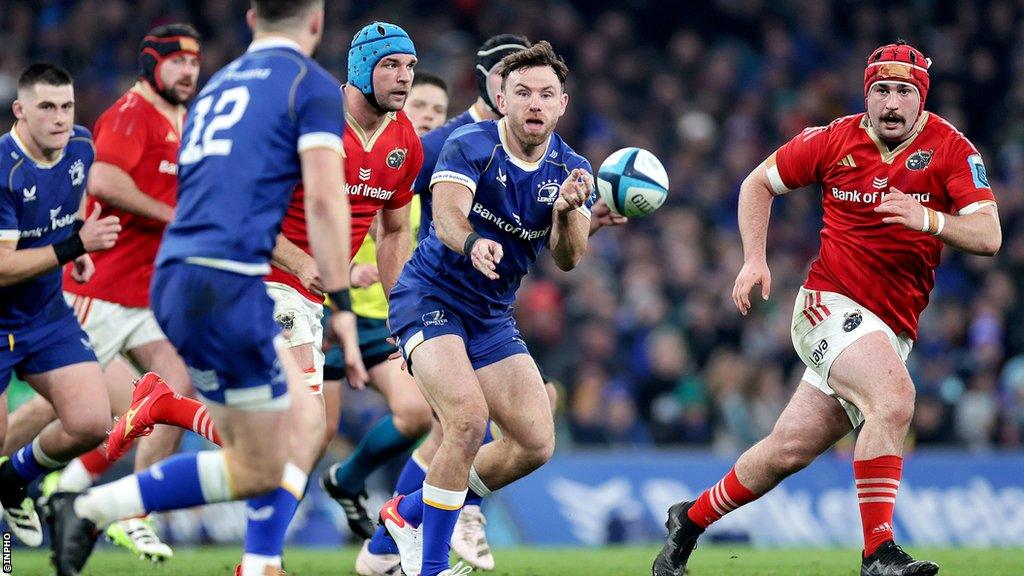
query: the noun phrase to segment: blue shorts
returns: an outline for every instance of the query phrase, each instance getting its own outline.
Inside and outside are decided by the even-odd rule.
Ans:
[[[97,362],[90,340],[76,319],[72,310],[59,295],[61,302],[54,305],[58,316],[50,318],[46,323],[11,330],[0,328],[0,390],[0,394],[7,389],[13,371],[22,379],[28,376],[44,373],[67,366],[84,362]],[[56,310],[59,305],[63,310]]]
[[[410,285],[399,280],[390,294],[389,320],[393,334],[408,365],[412,369],[411,353],[422,342],[442,335],[451,334],[457,335],[464,341],[469,359],[474,369],[479,369],[516,354],[530,354],[521,337],[511,312],[498,314],[484,315],[465,306],[460,298],[455,298],[435,288],[418,283]]]
[[[275,342],[280,330],[273,317],[274,303],[267,293],[263,277],[247,276],[222,270],[179,262],[172,262],[158,267],[154,274],[151,292],[152,306],[158,323],[187,365],[196,390],[204,400],[248,410],[281,410],[288,406],[287,383],[275,350]]]
[[[384,362],[396,351],[396,347],[387,340],[390,336],[385,320],[357,316],[357,326],[360,351],[364,366],[368,370]],[[336,345],[325,353],[324,380],[341,380],[346,377],[345,370],[344,355],[340,346]],[[322,322],[326,332],[330,311],[325,311]]]

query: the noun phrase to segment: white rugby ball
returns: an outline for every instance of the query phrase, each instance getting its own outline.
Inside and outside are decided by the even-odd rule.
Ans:
[[[667,196],[669,184],[667,173],[664,167],[655,155],[645,149],[634,147],[627,147],[612,153],[600,166],[597,179],[598,192],[613,212],[631,218],[646,216],[661,207]]]

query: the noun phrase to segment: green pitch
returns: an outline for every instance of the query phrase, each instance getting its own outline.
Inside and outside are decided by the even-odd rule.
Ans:
[[[854,576],[859,574],[858,551],[829,549],[766,550],[719,545],[698,547],[691,563],[691,575],[698,576]],[[630,547],[595,549],[554,549],[540,548],[500,549],[495,551],[497,567],[492,576],[628,576],[649,574],[650,564],[658,548]],[[240,555],[239,548],[203,548],[178,550],[174,559],[164,566],[151,566],[131,557],[123,551],[105,548],[94,554],[83,576],[230,576]],[[917,557],[937,561],[941,567],[940,576],[1021,576],[1024,572],[1024,549],[911,549],[911,553]],[[353,563],[357,550],[352,547],[334,551],[289,549],[286,559],[289,576],[338,576],[354,574]],[[13,559],[13,573],[18,576],[48,576],[53,574],[45,552],[15,549]]]

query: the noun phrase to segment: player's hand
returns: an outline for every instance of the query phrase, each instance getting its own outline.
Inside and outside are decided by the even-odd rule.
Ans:
[[[889,215],[882,218],[882,222],[899,224],[916,231],[922,231],[922,227],[925,220],[925,207],[911,196],[904,193],[894,187],[890,187],[890,193],[883,196],[880,204],[874,208],[874,212]]]
[[[584,205],[587,199],[592,192],[594,185],[592,176],[585,170],[577,168],[572,170],[570,174],[562,184],[559,191],[559,195],[555,202],[554,207],[555,212],[561,214],[565,214]]]
[[[396,340],[393,336],[390,336],[385,340],[397,349],[389,354],[387,359],[388,361],[397,360],[401,361],[400,369],[408,372],[408,367],[407,362],[404,356],[398,348],[398,344]]]
[[[762,299],[766,301],[770,298],[771,284],[771,274],[765,259],[745,261],[735,281],[732,297],[735,304],[744,317],[751,308],[749,296],[751,291],[755,285],[761,284]]]
[[[110,249],[114,246],[121,228],[118,217],[110,215],[100,219],[101,206],[97,204],[92,212],[88,217],[79,231],[79,235],[85,248],[86,252],[92,252]]]
[[[80,284],[87,283],[91,278],[95,272],[95,266],[93,261],[89,255],[85,254],[75,259],[72,263],[71,277],[76,282]]]
[[[496,272],[496,268],[503,256],[503,249],[499,243],[486,238],[480,237],[473,244],[470,254],[471,261],[475,269],[491,280],[495,280],[500,277]]]
[[[598,198],[592,207],[592,213],[590,231],[591,235],[604,226],[616,226],[624,224],[628,222],[628,218],[624,216],[619,215],[612,211],[603,198]]]
[[[318,268],[314,259],[310,258],[303,262],[296,271],[296,276],[304,288],[314,293],[322,295],[324,291],[319,274]]]
[[[357,263],[352,266],[350,272],[350,285],[354,288],[366,288],[380,281],[378,269],[376,265],[368,263]]]
[[[340,343],[344,356],[346,376],[349,386],[355,389],[364,389],[368,380],[368,375],[362,360],[358,339],[358,335],[355,315],[351,312],[333,312],[330,317],[329,324],[331,338],[336,340]]]

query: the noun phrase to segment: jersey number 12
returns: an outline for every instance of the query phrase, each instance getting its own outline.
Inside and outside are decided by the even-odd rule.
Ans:
[[[207,156],[225,156],[230,154],[233,144],[231,139],[214,137],[216,133],[234,126],[243,116],[250,99],[249,90],[244,85],[225,90],[213,104],[215,95],[204,97],[197,102],[193,111],[194,119],[191,132],[179,158],[179,164],[185,165],[195,163]],[[207,116],[212,110],[214,114],[207,125]]]

